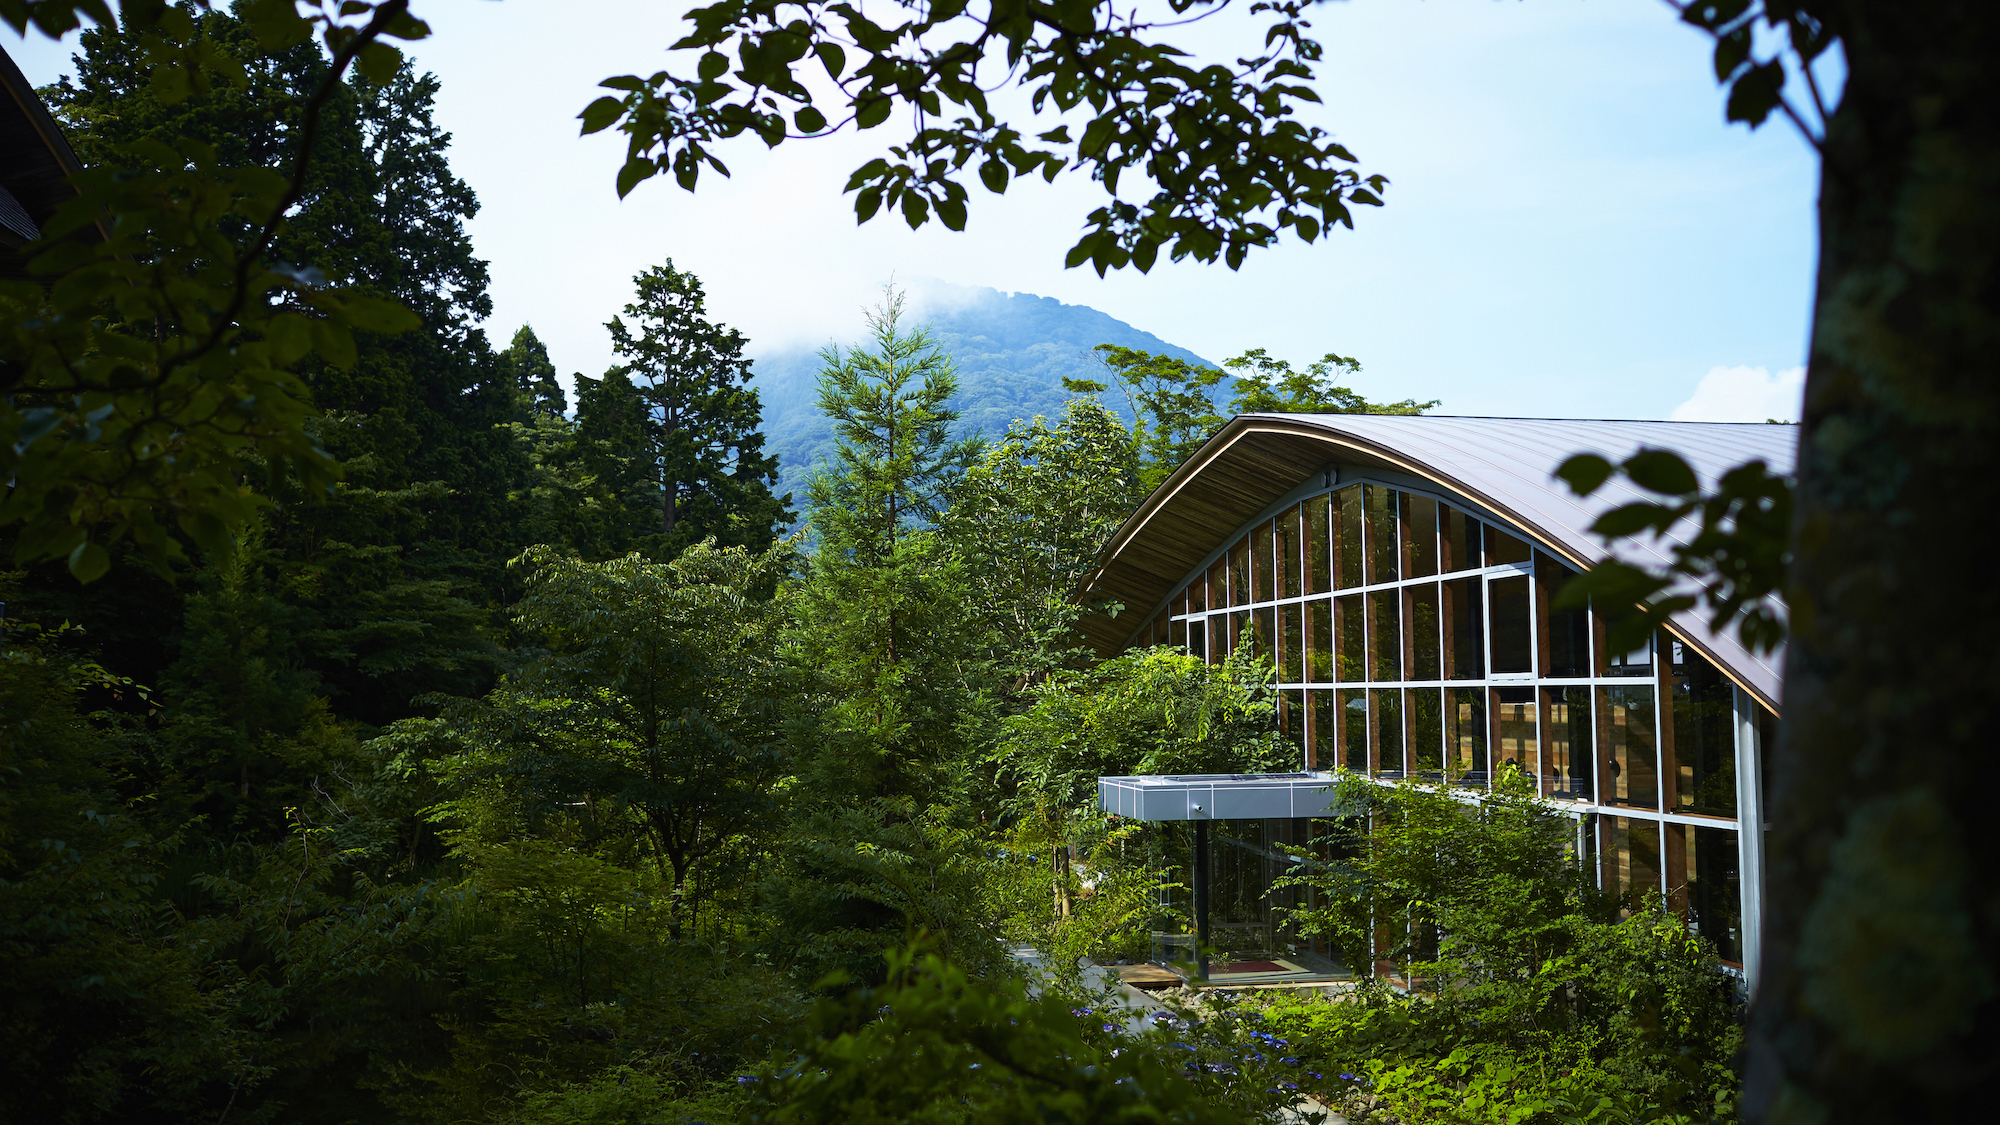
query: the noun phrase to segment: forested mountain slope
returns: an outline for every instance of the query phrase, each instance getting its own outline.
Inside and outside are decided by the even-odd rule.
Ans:
[[[929,324],[943,348],[957,362],[960,390],[952,405],[959,412],[961,433],[998,437],[1014,419],[1060,415],[1065,398],[1064,377],[1112,382],[1093,349],[1105,342],[1213,367],[1212,362],[1098,310],[1028,293],[1007,293],[984,287],[962,287],[931,279],[915,279],[908,288],[915,321]],[[832,447],[831,425],[817,407],[816,376],[822,364],[817,347],[803,345],[766,352],[755,359],[752,385],[761,393],[768,449],[779,457],[782,477],[778,492],[803,495],[803,479]],[[1105,399],[1129,423],[1131,413],[1119,394],[1111,393]],[[828,341],[846,348],[852,340]]]

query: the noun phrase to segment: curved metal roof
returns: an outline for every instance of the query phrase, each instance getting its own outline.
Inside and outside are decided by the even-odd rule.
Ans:
[[[1136,623],[1143,622],[1195,567],[1245,523],[1316,473],[1335,465],[1410,474],[1463,497],[1530,533],[1548,551],[1582,568],[1607,557],[1607,549],[1588,529],[1602,512],[1647,496],[1622,480],[1613,480],[1588,499],[1577,498],[1552,473],[1567,457],[1580,452],[1597,452],[1617,462],[1643,446],[1675,450],[1685,457],[1707,487],[1725,470],[1758,458],[1778,473],[1794,472],[1798,427],[1768,424],[1315,414],[1239,415],[1175,471],[1115,534],[1080,589],[1083,598],[1117,600],[1133,612],[1117,622],[1102,612],[1089,615],[1081,626],[1098,651],[1109,654],[1125,646]],[[1698,611],[1676,616],[1674,631],[1775,711],[1781,682],[1781,652],[1755,657],[1730,634],[1712,634]],[[1623,543],[1617,553],[1631,561],[1661,563],[1669,559],[1663,543]]]

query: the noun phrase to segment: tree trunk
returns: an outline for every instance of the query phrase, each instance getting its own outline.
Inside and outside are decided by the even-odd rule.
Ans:
[[[2000,691],[2000,551],[1979,532],[2000,499],[2000,110],[2000,6],[1977,1],[1849,2],[1831,7],[1852,73],[1826,141],[1820,209],[1821,253],[1804,420],[1791,592],[1794,619],[1785,680],[1786,731],[1774,756],[1767,914],[1760,982],[1750,1018],[1744,1112],[1750,1122],[1956,1121],[1983,1118],[2000,1101],[2000,1000],[1996,999],[1996,938],[2000,938],[2000,824],[1984,792],[1993,775],[1994,737],[1986,722]]]

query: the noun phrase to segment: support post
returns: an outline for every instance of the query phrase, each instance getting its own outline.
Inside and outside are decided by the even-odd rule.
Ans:
[[[1736,738],[1736,778],[1739,854],[1738,880],[1741,899],[1741,951],[1747,992],[1754,996],[1758,981],[1765,877],[1764,825],[1765,817],[1760,761],[1769,748],[1762,746],[1755,699],[1739,687],[1734,690]]]
[[[1205,820],[1195,820],[1194,827],[1192,893],[1196,930],[1198,978],[1205,980],[1209,974],[1208,952],[1210,937],[1209,914],[1209,882],[1210,870],[1209,823]]]

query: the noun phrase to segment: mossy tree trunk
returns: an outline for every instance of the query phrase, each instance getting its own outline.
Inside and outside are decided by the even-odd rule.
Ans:
[[[2000,80],[2000,5],[1971,1],[1827,4],[1852,76],[1825,140],[1820,220],[1822,245],[1803,429],[1785,704],[1788,730],[1775,754],[1767,916],[1761,978],[1751,1014],[1745,1112],[1755,1122],[1942,1121],[1984,1119],[2000,1101],[2000,1003],[1994,953],[2000,932],[2000,811],[1992,806],[1996,751],[1993,712],[2000,688],[2000,548],[1986,537],[2000,507]]]

